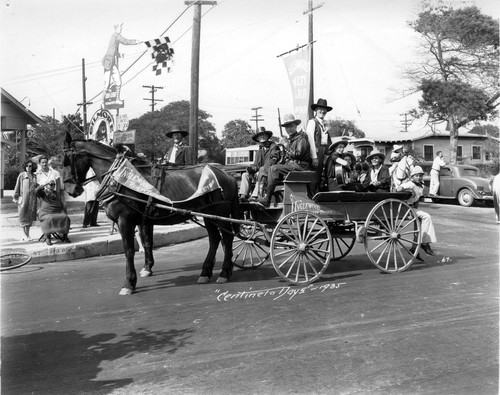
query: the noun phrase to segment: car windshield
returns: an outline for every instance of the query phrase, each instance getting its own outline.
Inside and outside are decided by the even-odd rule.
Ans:
[[[462,175],[465,176],[479,176],[478,170],[469,168],[467,168],[462,170]]]

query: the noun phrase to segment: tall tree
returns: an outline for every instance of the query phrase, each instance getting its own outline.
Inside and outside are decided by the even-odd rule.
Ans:
[[[332,136],[346,136],[356,138],[365,138],[365,133],[355,125],[355,122],[348,120],[335,119],[337,120],[329,120],[325,122],[329,125],[332,131]]]
[[[152,160],[162,157],[173,144],[173,140],[166,137],[166,132],[171,130],[173,126],[179,125],[188,128],[189,118],[189,109],[190,103],[186,100],[169,103],[158,111],[149,112],[136,119],[132,119],[129,124],[129,129],[136,129],[136,152],[143,152],[146,156]],[[200,143],[199,141],[199,149],[207,152],[206,161],[219,161],[222,149],[215,133],[215,128],[212,123],[208,120],[212,116],[203,110],[199,110],[199,118],[198,123]]]
[[[422,91],[422,98],[419,102],[419,109],[412,112],[414,116],[420,117],[425,115],[431,123],[445,122],[450,133],[450,161],[456,164],[456,158],[459,128],[471,122],[493,118],[498,114],[496,109],[500,95],[498,88],[499,22],[488,15],[483,15],[477,7],[468,7],[461,9],[454,9],[439,2],[435,7],[432,2],[422,2],[423,11],[419,13],[416,21],[409,24],[420,35],[424,52],[418,57],[419,61],[406,73],[416,88]]]
[[[62,156],[65,138],[66,128],[61,122],[49,116],[41,116],[41,118],[44,122],[34,128],[34,132],[33,137],[28,140],[27,145],[27,150],[30,156],[35,156],[40,154],[44,154],[50,156]]]
[[[244,147],[256,144],[252,139],[252,130],[248,122],[240,119],[236,119],[226,123],[222,132],[222,144],[225,148],[229,148]]]

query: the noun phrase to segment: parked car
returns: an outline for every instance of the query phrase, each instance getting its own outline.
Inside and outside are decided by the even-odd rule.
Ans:
[[[481,176],[478,168],[470,165],[455,165],[449,164],[441,168],[440,173],[440,184],[437,196],[432,196],[433,201],[437,202],[446,199],[457,199],[460,205],[467,207],[471,206],[476,201],[486,202],[489,206],[493,204],[493,197],[489,185],[489,180]],[[427,191],[430,184],[430,171],[433,163],[428,164],[420,164],[425,173],[424,178],[424,183]]]

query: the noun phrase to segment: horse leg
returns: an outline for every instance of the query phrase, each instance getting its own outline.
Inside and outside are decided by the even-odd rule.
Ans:
[[[123,245],[126,261],[126,276],[124,284],[119,294],[122,295],[128,295],[132,294],[136,287],[137,281],[137,274],[135,268],[134,262],[135,250],[135,225],[129,223],[124,219],[120,218],[118,222],[118,226],[122,239]]]
[[[217,283],[224,283],[228,282],[232,275],[233,265],[233,259],[232,261],[233,253],[233,249],[232,251],[234,235],[232,233],[232,227],[226,223],[221,225],[222,243],[224,254],[224,258],[221,272],[218,279],[217,278]]]
[[[209,250],[206,257],[202,267],[202,271],[197,281],[199,284],[208,283],[211,277],[212,277],[216,254],[218,246],[221,240],[220,234],[216,224],[211,220],[206,219],[205,222],[205,226],[207,230],[208,234],[209,242]]]
[[[140,277],[147,277],[152,276],[153,272],[152,271],[152,267],[154,266],[153,249],[153,232],[154,226],[150,224],[145,225],[141,225],[137,227],[139,227],[139,232],[143,245],[145,257],[144,265],[140,272]]]

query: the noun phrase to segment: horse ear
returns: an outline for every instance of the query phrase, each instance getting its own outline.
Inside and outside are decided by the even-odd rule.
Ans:
[[[68,146],[69,147],[72,141],[72,138],[70,133],[68,132],[66,132],[66,136],[65,139],[66,143]]]

